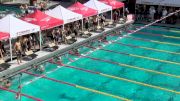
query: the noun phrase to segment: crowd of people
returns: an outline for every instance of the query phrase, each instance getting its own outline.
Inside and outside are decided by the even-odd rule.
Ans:
[[[166,16],[171,13],[174,12],[176,12],[174,11],[180,8],[171,7],[161,6],[157,6],[141,5],[136,5],[136,20],[141,21],[153,21],[157,19],[159,19]],[[178,21],[177,20],[180,16],[180,15],[177,14],[179,13],[175,14],[170,17],[169,17],[161,22],[161,23],[174,24]]]
[[[48,1],[43,1],[39,3],[37,3],[37,0],[33,0],[33,1],[32,5],[24,4],[23,3],[20,7],[22,14],[20,16],[26,15],[27,14],[35,12],[34,11],[34,10],[39,9],[41,11],[45,11],[47,8]]]

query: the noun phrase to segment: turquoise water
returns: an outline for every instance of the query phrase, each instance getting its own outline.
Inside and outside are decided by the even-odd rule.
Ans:
[[[180,101],[180,94],[179,96],[180,88],[180,67],[179,63],[180,61],[180,54],[171,54],[166,52],[162,52],[140,48],[136,48],[115,43],[109,44],[100,44],[104,45],[103,49],[110,50],[117,52],[122,52],[134,55],[139,56],[149,57],[155,59],[170,61],[171,62],[158,61],[142,58],[115,53],[102,50],[95,50],[85,47],[79,49],[80,53],[85,54],[88,56],[104,60],[108,60],[117,63],[125,64],[129,66],[124,66],[91,59],[86,57],[80,57],[69,55],[62,57],[62,62],[71,66],[75,66],[79,68],[85,69],[98,72],[105,74],[105,75],[91,73],[80,70],[70,68],[66,67],[60,67],[54,64],[48,63],[43,64],[46,68],[46,73],[43,73],[48,77],[64,81],[81,86],[98,91],[105,92],[106,94],[100,94],[80,88],[58,83],[42,78],[35,80],[35,77],[24,74],[22,79],[23,87],[22,92],[29,95],[39,98],[45,101],[110,101],[117,101],[121,100],[108,95],[110,94],[125,98],[130,100],[139,101]],[[109,36],[106,40],[117,40],[117,42],[139,46],[147,47],[155,49],[164,50],[176,53],[180,53],[180,46],[176,45],[170,45],[144,41],[140,40],[136,40],[128,37],[129,38],[118,39],[118,36]],[[178,44],[180,43],[180,39],[165,38],[161,37],[156,37],[148,35],[140,34],[135,34],[131,35],[131,37],[136,38],[141,38],[153,40]],[[159,34],[168,35],[179,37],[180,33],[171,32],[170,30],[165,27],[151,26],[151,28],[158,28],[162,30],[155,30],[146,28],[140,32]],[[0,101],[17,101],[14,94],[4,91],[0,91]],[[17,90],[18,79],[13,81],[13,86],[9,89]],[[22,101],[34,101],[30,99],[22,96]],[[146,71],[143,69],[157,71],[159,72],[157,73]],[[98,47],[98,43],[96,42],[91,46]],[[69,61],[68,57],[75,61],[73,62]],[[29,83],[30,80],[33,80],[33,82]],[[134,66],[139,67],[134,69]],[[111,76],[105,76],[107,75],[112,75]],[[138,24],[137,26],[142,26]],[[86,53],[92,51],[88,54]]]
[[[21,14],[22,13],[20,9],[21,8],[10,6],[0,5],[1,7],[0,6],[0,11],[12,11],[18,14]]]

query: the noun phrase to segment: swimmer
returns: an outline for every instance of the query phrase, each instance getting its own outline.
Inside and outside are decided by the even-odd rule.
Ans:
[[[7,81],[4,85],[5,88],[9,88],[11,85],[11,83],[8,79]]]
[[[101,40],[103,41],[101,42],[107,43],[108,41],[107,42],[107,37],[105,36],[103,36]]]
[[[79,53],[78,49],[74,49],[76,48],[72,49],[72,53],[75,54],[79,54]]]
[[[60,58],[58,55],[57,60],[61,60],[61,56]]]
[[[40,65],[38,69],[39,72],[44,72],[45,70],[44,66],[42,65]]]
[[[44,65],[39,65],[41,66],[34,66],[34,71],[37,72],[41,72],[41,73],[45,71],[44,67],[42,66]]]

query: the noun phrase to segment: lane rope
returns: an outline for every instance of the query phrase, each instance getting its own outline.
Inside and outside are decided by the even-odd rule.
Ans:
[[[41,77],[48,80],[59,83],[67,85],[78,88],[84,90],[92,92],[103,95],[111,97],[117,99],[127,101],[132,101],[129,99],[125,98],[115,95],[101,91],[93,89],[86,87],[71,83],[60,80],[55,80],[57,79],[50,78],[46,76],[37,74],[34,74],[30,72],[25,71],[22,73],[24,73],[38,77]]]
[[[18,94],[25,97],[32,99],[36,101],[44,101],[38,98],[36,98],[32,96],[21,93],[17,92],[13,90],[8,89],[1,86],[0,85],[0,89],[3,90],[16,94]]]
[[[180,75],[176,75],[162,72],[154,70],[148,69],[142,67],[134,66],[126,64],[115,62],[108,60],[107,60],[96,58],[92,57],[94,58],[88,56],[80,55],[83,57],[89,58],[95,60],[104,62],[112,64],[121,66],[135,69],[144,71],[152,73],[157,74],[163,75],[176,78],[180,78]]]
[[[166,42],[162,42],[153,40],[140,38],[136,38],[131,36],[128,36],[124,38],[130,38],[134,40],[138,40],[150,42],[161,44],[169,45],[176,46],[180,46],[180,44],[172,43]]]
[[[136,48],[140,48],[144,49],[149,50],[160,52],[168,53],[171,54],[180,55],[180,53],[179,52],[175,52],[164,50],[152,48],[143,46],[139,46],[130,44],[127,44],[119,42],[111,42],[113,43],[122,45],[131,47]]]
[[[170,92],[178,94],[180,94],[180,92],[178,91],[173,90],[161,87],[149,84],[148,84],[141,82],[133,80],[132,80],[125,78],[119,77],[112,75],[107,74],[95,71],[94,71],[87,69],[76,67],[75,66],[63,65],[64,67],[71,68],[82,71],[90,73],[99,75],[110,78],[124,81],[129,82],[140,85],[149,87],[161,90]],[[55,62],[54,64],[56,64]],[[58,63],[57,65],[59,65]]]
[[[125,55],[139,58],[142,58],[155,61],[166,63],[178,65],[180,65],[180,63],[172,61],[169,61],[160,59],[148,57],[134,54],[131,54],[123,52],[119,52],[105,49],[99,48],[97,49],[101,50],[113,53]],[[94,49],[96,48],[93,47],[88,47]]]
[[[167,28],[165,29],[163,28],[164,29],[160,28],[155,27],[157,28],[153,27],[154,28],[150,27],[146,27],[148,28],[146,29],[159,31],[168,32],[173,32],[177,34],[179,34],[180,32],[180,31],[170,29],[169,31],[169,27],[167,30]],[[135,25],[136,27],[134,28],[139,28],[144,26],[141,25]]]
[[[176,39],[180,39],[180,37],[174,36],[165,35],[161,34],[156,34],[145,32],[138,32],[136,33],[132,33],[135,34],[140,34],[152,36],[156,36],[163,37]]]

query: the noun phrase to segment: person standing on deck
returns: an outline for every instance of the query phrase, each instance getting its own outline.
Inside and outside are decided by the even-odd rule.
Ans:
[[[116,23],[118,19],[118,14],[116,10],[113,15],[113,19],[115,23]]]
[[[151,21],[154,21],[154,15],[156,12],[154,6],[151,6],[149,10],[150,18]]]
[[[168,13],[166,8],[164,8],[162,12],[162,17],[163,17],[167,16],[167,12]],[[166,22],[165,18],[162,22],[162,23],[166,23]]]
[[[4,48],[4,44],[0,41],[0,54],[2,59],[4,59],[3,54],[7,53],[6,52]]]
[[[90,19],[86,18],[84,20],[85,26],[85,28],[88,32],[89,30],[89,20]]]
[[[25,36],[22,41],[21,43],[22,47],[22,50],[24,53],[28,51],[28,49],[27,42],[29,40],[25,37],[27,36]]]
[[[162,15],[162,10],[165,10],[161,8],[163,7],[162,6],[158,6],[157,11],[156,15],[157,13],[156,18],[156,19],[160,19]]]
[[[20,39],[18,38],[15,44],[14,49],[17,56],[17,60],[18,64],[22,63],[22,49]]]

